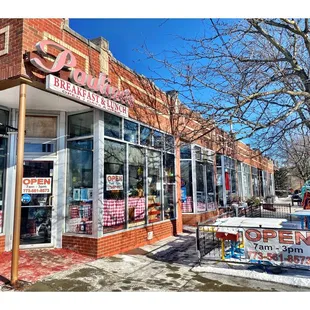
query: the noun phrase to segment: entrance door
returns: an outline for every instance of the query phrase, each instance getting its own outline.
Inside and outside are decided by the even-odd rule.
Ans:
[[[21,216],[21,232],[20,245],[42,245],[51,246],[52,218],[53,178],[54,161],[40,161],[24,160],[24,169],[22,187],[22,194],[21,201],[22,199]]]

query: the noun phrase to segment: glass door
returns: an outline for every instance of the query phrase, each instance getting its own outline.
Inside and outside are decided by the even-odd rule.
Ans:
[[[22,187],[22,195],[21,200],[22,204],[21,211],[21,234],[20,245],[34,245],[38,244],[47,245],[51,245],[52,217],[53,179],[54,161],[40,161],[24,160],[24,167]]]

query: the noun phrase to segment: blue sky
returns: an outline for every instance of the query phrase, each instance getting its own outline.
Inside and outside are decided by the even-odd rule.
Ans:
[[[183,42],[175,37],[178,36],[191,37],[202,34],[203,24],[207,20],[197,19],[118,19],[107,18],[105,19],[69,19],[69,26],[80,34],[89,39],[95,38],[101,36],[108,40],[110,45],[110,49],[115,58],[137,72],[146,76],[150,76],[149,65],[154,69],[159,66],[147,59],[145,55],[139,51],[145,43],[150,51],[157,54],[175,47],[182,47]]]

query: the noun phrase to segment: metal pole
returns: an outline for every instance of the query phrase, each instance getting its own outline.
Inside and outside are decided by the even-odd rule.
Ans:
[[[14,225],[13,236],[12,260],[11,271],[11,285],[16,286],[18,279],[18,268],[19,254],[20,236],[21,214],[21,205],[22,183],[23,171],[24,149],[25,127],[26,96],[26,84],[21,84],[20,87],[19,108],[18,131],[17,151],[16,172],[15,197]]]

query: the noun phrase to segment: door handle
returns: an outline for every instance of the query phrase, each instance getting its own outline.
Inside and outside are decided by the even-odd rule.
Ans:
[[[53,205],[52,204],[52,200],[54,196],[50,196],[48,202],[49,206]]]

